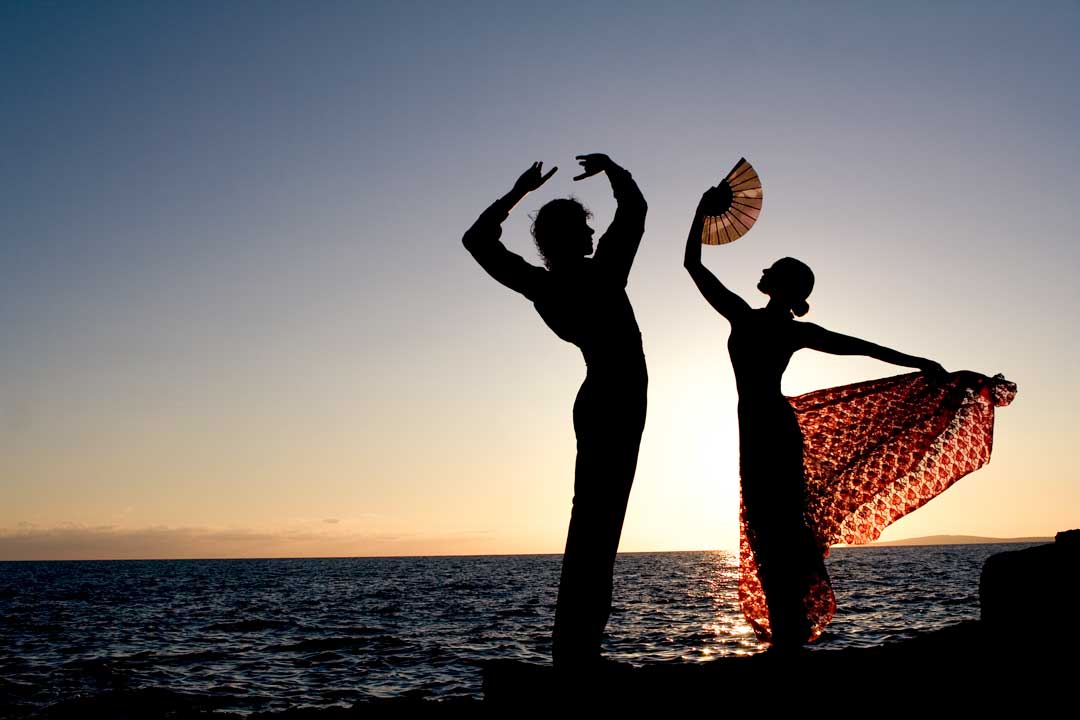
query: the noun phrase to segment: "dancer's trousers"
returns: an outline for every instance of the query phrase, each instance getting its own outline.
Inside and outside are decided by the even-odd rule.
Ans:
[[[647,376],[643,363],[639,371],[603,374],[591,369],[578,394],[574,407],[574,424],[577,441],[573,506],[563,561],[553,632],[553,658],[556,665],[564,667],[591,663],[599,660],[602,637],[611,611],[614,563],[635,471],[646,412]]]

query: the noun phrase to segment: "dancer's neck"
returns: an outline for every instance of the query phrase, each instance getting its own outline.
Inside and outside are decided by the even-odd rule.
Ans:
[[[792,319],[794,316],[790,308],[781,301],[771,297],[770,300],[764,309],[771,315],[778,318],[788,319]]]

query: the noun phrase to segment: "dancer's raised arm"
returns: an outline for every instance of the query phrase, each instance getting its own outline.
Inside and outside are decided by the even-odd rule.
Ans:
[[[537,189],[557,171],[557,167],[542,175],[542,162],[536,162],[518,178],[510,191],[486,209],[464,235],[462,241],[465,247],[488,273],[500,283],[528,297],[533,296],[533,289],[545,271],[527,262],[520,256],[508,250],[499,240],[502,231],[501,224],[508,216],[513,207],[530,192]]]
[[[597,153],[577,156],[584,172],[573,179],[577,182],[602,172],[607,173],[617,204],[614,219],[597,244],[594,259],[609,271],[620,284],[625,286],[632,264],[644,232],[647,203],[629,172],[614,162],[605,154]]]
[[[730,321],[734,320],[738,315],[751,309],[746,301],[730,290],[701,263],[701,241],[704,218],[702,209],[714,188],[710,188],[703,195],[695,212],[694,218],[688,235],[684,258],[684,266],[704,297],[716,310]]]
[[[803,347],[836,355],[863,355],[899,366],[913,368],[936,374],[946,374],[945,369],[938,363],[929,359],[910,355],[857,338],[830,331],[810,323],[801,323],[803,330]]]

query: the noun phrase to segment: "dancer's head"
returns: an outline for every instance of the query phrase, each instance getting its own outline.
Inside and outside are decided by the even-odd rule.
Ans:
[[[548,268],[571,261],[580,260],[593,252],[592,238],[594,231],[587,223],[592,213],[573,197],[552,200],[539,209],[534,217],[531,231],[538,250]]]
[[[814,287],[814,274],[807,265],[793,258],[786,257],[778,260],[769,268],[765,269],[758,284],[758,289],[791,310],[797,316],[803,316],[810,310],[806,300]]]

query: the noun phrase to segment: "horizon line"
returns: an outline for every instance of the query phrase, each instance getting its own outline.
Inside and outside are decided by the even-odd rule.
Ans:
[[[401,555],[354,555],[308,556],[196,557],[91,558],[49,559],[3,559],[0,563],[45,562],[169,562],[259,560],[320,560],[353,559],[417,559],[440,558],[521,557],[537,557],[560,556],[564,553],[537,552],[533,553],[485,553]],[[999,538],[986,536],[960,535],[932,535],[855,545],[837,544],[830,548],[853,549],[898,546],[921,546],[925,547],[957,545],[1053,543],[1055,536],[1042,536]],[[689,550],[653,550],[619,551],[617,555],[692,553],[737,553],[738,549],[693,549]]]

